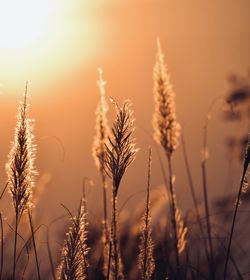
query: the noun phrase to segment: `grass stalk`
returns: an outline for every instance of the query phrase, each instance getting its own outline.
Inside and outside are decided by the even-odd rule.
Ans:
[[[17,279],[16,278],[16,261],[17,245],[17,241],[18,229],[19,217],[17,209],[16,208],[15,223],[14,237],[14,241],[13,258],[13,280]]]
[[[53,280],[56,280],[55,268],[54,267],[52,255],[50,244],[49,237],[49,228],[47,228],[46,239],[46,243],[47,249],[49,260],[51,271],[52,276]]]
[[[108,260],[107,275],[107,280],[111,279],[110,278],[110,274],[111,260],[112,247],[112,243],[110,239],[109,246],[109,251]],[[112,225],[111,228],[112,230]]]
[[[147,196],[146,199],[146,207],[145,224],[145,232],[144,249],[144,253],[145,251],[143,262],[143,269],[144,267],[143,275],[143,279],[146,279],[147,265],[147,248],[149,236],[148,237],[149,229],[149,206],[150,208],[149,201],[149,196],[150,190],[149,192],[150,182],[150,170],[148,173]],[[151,156],[151,149],[150,151],[150,158]],[[149,167],[149,171],[150,169],[152,167]],[[151,164],[150,162],[149,164]]]
[[[148,280],[152,279],[152,275],[154,271],[155,267],[155,261],[153,255],[154,246],[152,238],[152,227],[151,220],[150,189],[151,174],[152,156],[152,151],[150,147],[149,149],[149,153],[147,183],[146,202],[144,215],[142,217],[141,234],[140,238],[139,251],[138,265],[142,280]]]
[[[112,209],[113,207],[112,214],[112,228],[111,233],[112,237],[113,257],[113,267],[114,279],[117,280],[118,280],[119,272],[119,262],[118,249],[117,230],[117,196],[114,188],[113,192],[112,203]]]
[[[105,237],[108,238],[108,216],[107,212],[108,214],[107,207],[107,195],[106,178],[104,172],[102,175],[103,194],[103,215],[104,223]],[[108,242],[108,239],[107,240]]]
[[[247,170],[248,165],[249,164],[245,165],[243,171],[242,176],[238,193],[235,207],[233,217],[230,233],[230,235],[227,249],[225,265],[224,270],[224,280],[227,278],[227,273],[228,265],[230,254],[231,247],[232,241],[235,225],[238,208],[240,204],[240,198],[243,186],[244,180]]]
[[[102,186],[103,192],[103,229],[102,227],[104,241],[103,244],[104,247],[103,250],[104,269],[104,273],[106,277],[107,275],[108,257],[109,255],[109,238],[110,240],[109,233],[108,219],[107,200],[107,186],[106,177],[103,170],[103,172],[101,172],[102,182],[103,188]]]
[[[180,263],[178,249],[178,234],[176,220],[176,209],[177,211],[174,191],[173,180],[172,161],[171,155],[167,155],[168,164],[169,178],[169,189],[171,205],[171,209],[172,211],[171,216],[171,220],[173,228],[174,234],[174,240],[175,254],[176,264],[178,275],[179,276],[180,276],[180,272],[179,271],[180,267]]]
[[[4,235],[3,224],[2,213],[0,213],[0,217],[1,233],[1,260],[0,275],[0,280],[2,279],[2,275],[4,262],[4,242],[3,244],[4,240]]]
[[[0,200],[3,198],[3,194],[4,195],[6,190],[8,186],[8,183],[6,183],[0,195]]]
[[[210,258],[209,256],[210,262],[211,276],[213,280],[215,275],[214,266],[214,262],[213,258],[214,254],[213,251],[213,247],[211,233],[211,229],[210,214],[208,200],[207,184],[206,173],[206,166],[204,160],[201,165],[202,169],[202,173],[203,191],[204,199],[205,211],[206,223],[208,238],[208,243],[210,254]]]
[[[195,212],[198,224],[200,231],[201,234],[204,239],[204,246],[207,259],[208,263],[209,263],[210,260],[209,253],[207,246],[207,243],[204,237],[205,236],[204,231],[202,226],[201,217],[198,208],[198,204],[195,192],[194,187],[193,181],[191,173],[190,166],[187,153],[185,141],[183,134],[181,136],[182,147],[184,159],[189,185],[192,198]]]
[[[202,178],[203,193],[206,222],[207,231],[208,237],[209,259],[210,271],[210,275],[211,279],[214,279],[215,277],[214,255],[212,239],[211,232],[211,225],[210,218],[209,203],[207,187],[207,179],[206,164],[208,156],[207,137],[208,129],[208,125],[210,118],[210,113],[211,109],[210,109],[209,109],[205,123],[203,127],[203,143],[202,158],[201,162]],[[211,108],[212,108],[213,104],[212,102]]]
[[[28,213],[29,221],[32,237],[33,246],[34,250],[36,265],[37,271],[37,275],[39,280],[41,279],[40,274],[40,270],[38,258],[37,249],[35,240],[35,236],[34,229],[32,221],[32,215],[30,211],[30,209],[28,209]]]

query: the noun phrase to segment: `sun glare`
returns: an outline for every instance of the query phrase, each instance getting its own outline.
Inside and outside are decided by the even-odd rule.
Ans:
[[[93,60],[93,55],[104,48],[99,47],[99,42],[103,32],[100,34],[99,30],[103,30],[101,23],[94,15],[96,10],[95,0],[77,0],[73,1],[65,0],[0,0],[0,59],[1,63],[0,74],[0,83],[4,84],[4,88],[11,87],[12,91],[20,87],[26,79],[35,82],[41,81],[41,76],[44,83],[70,72],[73,68],[85,65]]]
[[[23,48],[28,47],[35,43],[43,34],[46,30],[47,24],[47,20],[49,15],[52,11],[53,7],[53,1],[47,0],[7,0],[0,0],[0,48]]]

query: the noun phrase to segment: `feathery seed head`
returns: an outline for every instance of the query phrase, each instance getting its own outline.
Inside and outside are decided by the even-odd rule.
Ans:
[[[164,56],[161,47],[160,40],[157,41],[158,49],[154,70],[154,90],[155,106],[155,110],[153,118],[154,136],[155,140],[163,147],[168,156],[171,156],[177,147],[178,143],[178,139],[180,134],[180,126],[176,119],[175,96],[172,86],[170,82],[170,77],[168,73],[167,67],[164,61]]]
[[[142,218],[141,230],[142,234],[140,237],[139,251],[138,266],[142,279],[149,280],[150,280],[154,271],[155,267],[155,261],[153,255],[154,245],[152,237],[152,235],[151,214],[149,212],[148,217],[145,213]],[[148,206],[150,209],[150,204]]]
[[[97,83],[99,88],[100,95],[100,99],[96,112],[96,135],[94,139],[93,147],[93,151],[92,153],[97,167],[100,172],[103,172],[104,168],[103,165],[104,159],[105,143],[107,142],[107,138],[109,134],[109,128],[107,119],[106,115],[108,111],[108,106],[106,101],[106,97],[105,90],[106,81],[103,80],[103,72],[101,68],[98,69],[99,73],[99,79]]]
[[[135,139],[133,138],[134,126],[134,121],[132,115],[131,106],[131,102],[125,101],[120,108],[117,103],[115,103],[116,111],[116,118],[113,124],[110,137],[108,137],[108,142],[105,146],[105,152],[104,161],[105,171],[109,177],[113,180],[113,184],[115,189],[115,193],[117,194],[120,183],[123,176],[126,170],[130,164],[134,161],[137,151],[138,151],[135,147]]]
[[[57,280],[79,280],[86,279],[87,264],[86,259],[87,254],[88,250],[86,242],[87,238],[87,221],[85,203],[82,199],[79,207],[77,216],[73,217],[69,211],[71,217],[72,225],[69,229],[68,233],[66,233],[66,238],[63,249],[62,248],[61,260],[60,264],[57,270]]]
[[[8,157],[8,161],[6,165],[7,179],[10,191],[13,201],[13,205],[16,213],[20,217],[25,210],[32,205],[31,200],[34,184],[34,178],[37,173],[35,169],[34,164],[36,148],[32,141],[34,137],[32,131],[33,121],[27,117],[28,110],[27,97],[27,82],[23,100],[19,106],[17,118],[17,122],[15,130],[14,140]]]

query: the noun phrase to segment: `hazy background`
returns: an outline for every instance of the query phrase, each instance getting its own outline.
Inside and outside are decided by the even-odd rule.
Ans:
[[[104,78],[107,82],[107,95],[114,97],[119,103],[128,98],[132,100],[135,113],[137,146],[141,149],[136,160],[129,169],[121,185],[119,203],[146,186],[147,148],[154,143],[145,130],[152,134],[151,120],[154,106],[152,91],[152,70],[155,62],[156,38],[160,37],[176,95],[177,115],[183,129],[197,192],[201,193],[200,156],[202,141],[202,127],[210,104],[215,97],[225,95],[229,89],[227,78],[230,73],[245,74],[250,64],[250,4],[249,0],[193,1],[149,1],[129,0],[123,1],[81,0],[67,1],[57,2],[57,8],[48,22],[48,34],[31,46],[18,49],[12,48],[0,48],[0,103],[1,109],[0,128],[0,181],[2,188],[6,180],[5,173],[5,164],[12,139],[18,103],[22,96],[25,80],[30,80],[30,116],[35,119],[35,134],[38,153],[36,163],[40,175],[50,174],[51,178],[41,199],[39,209],[43,211],[46,220],[50,220],[63,212],[60,203],[64,203],[71,208],[78,206],[83,178],[87,177],[93,180],[94,186],[88,188],[88,201],[92,210],[102,208],[101,186],[91,153],[93,139],[95,132],[95,111],[99,96],[96,81],[98,77],[97,69],[100,65],[104,71]],[[213,197],[224,194],[229,188],[225,185],[228,167],[225,140],[226,136],[234,133],[234,127],[224,123],[221,117],[223,108],[222,103],[218,102],[214,108],[209,128],[209,147],[210,155],[208,166],[209,195]],[[179,206],[182,210],[192,205],[189,193],[182,153],[180,146],[174,158],[174,168],[176,176],[176,189]],[[154,149],[153,160],[152,187],[162,184],[162,178],[157,155]],[[128,210],[136,206],[133,202],[144,195],[136,195],[128,206]],[[235,166],[235,183],[240,177],[239,167]],[[110,104],[110,123],[113,118],[113,108]],[[0,40],[4,39],[0,33]]]

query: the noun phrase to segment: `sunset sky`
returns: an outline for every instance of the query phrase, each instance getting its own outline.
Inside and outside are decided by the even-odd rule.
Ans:
[[[22,97],[25,81],[29,81],[30,116],[36,120],[34,132],[38,151],[36,164],[40,177],[50,173],[51,179],[46,188],[42,198],[43,211],[50,220],[62,212],[60,202],[74,208],[78,202],[83,178],[87,177],[93,180],[94,184],[88,191],[89,204],[95,203],[94,207],[101,208],[96,201],[101,186],[92,156],[92,144],[95,131],[95,111],[99,96],[97,84],[98,75],[97,68],[101,66],[104,72],[104,78],[107,82],[107,96],[112,96],[120,103],[125,99],[130,99],[133,103],[134,115],[136,119],[136,131],[137,145],[140,149],[137,158],[126,175],[120,190],[120,201],[124,201],[129,196],[146,187],[147,158],[148,146],[153,146],[153,159],[152,188],[163,183],[156,151],[151,137],[152,133],[151,121],[154,107],[152,90],[153,86],[152,75],[156,51],[156,38],[160,38],[176,95],[177,115],[184,132],[192,171],[194,175],[197,192],[201,192],[200,155],[202,144],[202,127],[210,104],[216,97],[226,95],[229,90],[228,77],[230,73],[246,75],[250,65],[250,2],[246,0],[201,1],[197,0],[186,1],[162,0],[90,0],[4,1],[0,0],[0,96],[1,112],[0,125],[2,129],[0,140],[0,184],[5,185],[5,164],[14,132],[18,103]],[[222,121],[223,102],[219,101],[215,104],[209,128],[209,147],[210,157],[208,162],[209,194],[214,197],[223,193],[226,187],[227,157],[225,145],[226,136],[234,133],[235,127]],[[175,185],[180,207],[184,209],[191,205],[181,146],[173,159],[176,177]],[[112,104],[110,104],[109,121],[112,122],[114,115]],[[239,169],[235,168],[235,181],[240,177]]]

